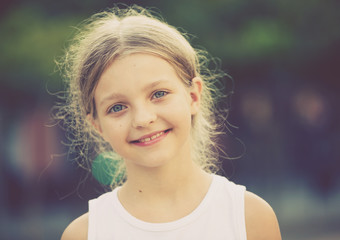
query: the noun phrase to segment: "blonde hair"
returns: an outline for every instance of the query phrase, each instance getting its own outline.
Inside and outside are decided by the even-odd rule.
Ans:
[[[95,119],[96,113],[94,101],[94,90],[103,71],[118,57],[134,53],[151,53],[168,61],[174,68],[186,87],[191,87],[191,80],[195,77],[200,77],[203,81],[200,111],[192,119],[192,133],[193,147],[192,151],[194,161],[208,172],[216,172],[219,168],[216,136],[219,134],[216,116],[221,114],[217,113],[215,99],[221,95],[215,83],[226,74],[217,69],[210,71],[207,66],[211,62],[206,51],[193,48],[189,43],[186,34],[180,32],[151,11],[135,5],[122,8],[116,7],[94,15],[84,22],[66,53],[59,63],[64,73],[64,77],[68,86],[66,100],[66,104],[60,106],[56,118],[63,120],[70,140],[71,153],[75,151],[79,154],[76,158],[81,166],[89,170],[93,158],[100,153],[104,153],[112,159],[115,171],[110,173],[114,179],[111,183],[112,187],[121,183],[116,176],[121,176],[125,166],[118,155],[113,153],[111,146],[100,137],[86,119],[87,114],[91,114]]]

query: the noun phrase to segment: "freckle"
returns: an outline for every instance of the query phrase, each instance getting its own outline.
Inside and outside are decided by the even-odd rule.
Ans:
[[[139,190],[140,193],[142,193],[142,190]]]

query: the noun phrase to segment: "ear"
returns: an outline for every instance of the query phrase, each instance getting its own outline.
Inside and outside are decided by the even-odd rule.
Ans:
[[[202,78],[196,77],[192,79],[192,85],[190,90],[191,104],[191,114],[194,115],[198,112],[200,105],[201,96],[203,84]]]
[[[98,119],[94,119],[92,115],[93,114],[87,114],[86,118],[88,122],[92,125],[98,134],[103,137],[103,135],[99,120]]]

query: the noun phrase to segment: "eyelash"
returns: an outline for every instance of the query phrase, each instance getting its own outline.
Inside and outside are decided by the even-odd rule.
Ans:
[[[158,99],[163,97],[167,95],[169,93],[167,91],[161,90],[162,91],[157,91],[152,95],[152,99]],[[163,93],[163,95],[158,97],[156,97],[156,93],[157,95],[159,93]]]
[[[115,105],[114,105],[108,109],[108,113],[114,112],[112,113],[117,113],[127,108],[127,107],[121,104],[117,104]],[[120,110],[116,111],[114,109],[119,106],[122,108]]]
[[[108,109],[108,113],[118,113],[122,111],[127,108],[125,105],[121,104],[116,104],[114,105]],[[156,91],[156,92],[152,94],[152,99],[159,99],[165,97],[169,92],[162,90],[160,91]],[[157,97],[156,95],[159,93],[162,93],[162,95]],[[120,109],[113,110],[117,107],[120,107]]]

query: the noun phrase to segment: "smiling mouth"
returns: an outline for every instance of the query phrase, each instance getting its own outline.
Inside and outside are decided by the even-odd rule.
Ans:
[[[148,137],[143,138],[136,140],[130,142],[132,143],[146,143],[156,139],[169,132],[172,129],[170,129],[160,132],[157,133]]]

